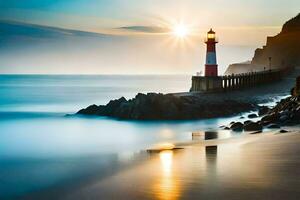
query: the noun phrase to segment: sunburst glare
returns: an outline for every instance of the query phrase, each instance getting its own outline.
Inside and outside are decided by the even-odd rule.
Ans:
[[[189,30],[187,26],[183,24],[177,24],[179,25],[175,25],[173,29],[173,34],[177,37],[182,38],[186,37],[189,33]]]

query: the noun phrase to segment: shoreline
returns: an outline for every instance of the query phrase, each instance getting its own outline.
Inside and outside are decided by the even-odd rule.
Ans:
[[[173,157],[178,154],[179,160],[173,162],[179,163],[188,158],[185,158],[184,154],[189,154],[204,146],[218,146],[218,155],[221,154],[222,148],[232,148],[229,152],[233,153],[234,149],[240,149],[244,151],[246,155],[243,156],[262,162],[260,165],[266,165],[263,156],[275,159],[274,162],[281,157],[284,158],[284,164],[280,165],[280,167],[288,167],[286,164],[294,161],[295,156],[300,157],[295,152],[300,152],[300,148],[297,147],[297,142],[300,142],[300,128],[296,131],[283,134],[275,134],[273,132],[257,135],[250,135],[243,138],[234,138],[222,141],[210,141],[203,144],[199,143],[189,144],[185,149],[181,150],[177,153],[173,152]],[[264,199],[268,197],[268,190],[271,190],[273,195],[273,199],[281,199],[285,197],[290,199],[294,199],[298,198],[300,194],[298,190],[300,182],[294,181],[292,177],[297,177],[295,173],[300,165],[299,161],[296,161],[296,165],[292,171],[286,171],[285,178],[286,182],[289,178],[294,185],[289,184],[283,185],[274,180],[266,180],[268,183],[268,188],[260,186],[261,178],[266,174],[258,172],[257,179],[259,186],[251,184],[253,177],[243,173],[240,173],[248,178],[242,180],[245,181],[244,186],[235,185],[234,188],[223,186],[230,190],[230,194],[222,190],[217,192],[218,194],[202,191],[204,194],[193,190],[193,193],[198,193],[197,198],[201,197],[206,198],[217,198],[220,194],[225,195],[222,199],[236,199],[233,197],[237,196],[244,199],[253,199],[253,195],[247,196],[251,190],[256,190],[255,196],[259,199]],[[143,173],[138,173],[141,169],[138,165],[137,168],[129,169],[103,181],[86,186],[80,190],[69,196],[65,199],[83,199],[91,197],[93,199],[100,198],[121,197],[123,192],[126,190],[129,198],[132,197],[135,199],[140,195],[132,193],[138,192],[136,190],[119,182],[119,179],[130,179],[136,176],[134,171],[137,170],[137,173],[146,176],[135,179],[136,183],[130,183],[134,185],[144,184],[142,180],[146,180],[151,181],[149,176]],[[187,194],[177,194],[175,185],[169,185],[171,191],[164,189],[164,187],[158,188],[162,191],[154,192],[153,195],[175,195],[168,192],[173,192],[177,195],[185,197],[190,196]],[[210,170],[214,170],[213,167],[216,163],[214,161],[216,154],[213,148],[212,151],[206,153],[206,162],[210,162],[212,158],[213,163]],[[256,167],[257,163],[253,162],[251,166],[247,166],[245,170],[247,172],[249,169],[252,173],[260,167]],[[156,155],[162,159],[160,155],[168,154],[170,150],[169,149]],[[239,163],[231,163],[233,169],[237,168],[234,165]],[[234,172],[231,169],[226,167],[229,173],[231,170],[235,178]],[[193,170],[193,168],[188,168],[187,170],[179,169],[179,171]],[[272,149],[276,152],[269,152],[268,148]],[[108,189],[114,184],[114,189]],[[273,181],[275,181],[274,187],[271,186]],[[246,185],[251,188],[245,190]],[[288,188],[289,188],[289,192],[283,192]],[[149,167],[140,167],[143,169],[147,169]],[[201,180],[198,180],[198,184],[201,184]],[[179,156],[183,154],[183,159]],[[151,166],[155,166],[149,161]],[[226,182],[231,180],[226,178]],[[231,147],[234,143],[235,144],[233,148]],[[281,188],[277,188],[279,184]],[[186,160],[185,162],[191,162]],[[232,160],[233,158],[228,159]]]
[[[35,197],[46,199],[99,199],[121,198],[125,189],[129,199],[138,199],[142,197],[145,199],[152,199],[151,195],[158,195],[155,191],[149,191],[149,196],[136,190],[130,186],[132,184],[145,189],[150,187],[153,181],[151,174],[155,177],[162,173],[162,179],[164,179],[165,167],[164,161],[161,160],[163,155],[172,155],[174,167],[181,163],[185,163],[186,167],[177,169],[174,171],[170,168],[172,176],[176,174],[189,174],[188,170],[195,171],[193,164],[199,157],[202,161],[196,164],[202,166],[202,162],[209,162],[210,159],[220,158],[229,156],[230,160],[234,159],[236,152],[242,153],[238,158],[244,160],[251,154],[251,159],[257,159],[261,162],[264,156],[271,157],[276,156],[277,158],[282,157],[286,161],[293,162],[295,154],[299,157],[296,152],[300,153],[300,149],[297,144],[300,142],[300,127],[294,127],[286,127],[290,132],[278,134],[278,130],[269,131],[254,135],[246,133],[240,137],[233,137],[225,139],[220,139],[201,141],[182,142],[174,144],[177,149],[172,150],[168,149],[159,152],[155,152],[150,154],[143,151],[136,155],[136,158],[142,156],[141,160],[132,161],[128,167],[118,170],[106,177],[98,179],[94,178],[89,181],[83,181],[80,185],[61,191],[61,187],[44,190],[40,192],[25,196],[28,199]],[[253,199],[249,196],[248,198],[240,193],[243,188],[230,189],[232,194],[222,199],[232,199],[237,194],[244,199]],[[203,194],[197,194],[197,197],[209,198],[218,197],[206,192]],[[265,192],[262,190],[257,193],[259,199],[265,199]],[[213,147],[217,146],[217,154],[215,149],[207,149],[206,156],[202,152],[207,147]],[[256,170],[257,166],[254,161],[251,165],[245,168],[254,168],[250,171]],[[167,191],[161,188],[163,195],[172,195]],[[207,169],[209,171],[214,169],[217,163],[213,162],[214,164]],[[271,191],[275,194],[284,191],[285,187],[280,189],[276,188],[279,192]],[[248,184],[250,177],[242,172],[243,176],[246,175],[248,178],[244,180]],[[293,171],[288,171],[288,176],[294,177]],[[147,171],[151,168],[158,168],[156,172]],[[283,195],[300,195],[294,191],[293,193]],[[197,180],[198,184],[203,184],[201,180]],[[295,185],[291,188],[298,188],[300,185]],[[300,168],[300,163],[297,161],[296,165]],[[229,164],[234,166],[240,162]],[[200,152],[198,156],[194,155],[196,152]],[[131,183],[124,185],[123,181]],[[206,161],[202,159],[202,156],[206,157]],[[182,173],[174,172],[184,170]],[[232,171],[227,166],[226,170]],[[285,152],[287,148],[289,153]],[[286,187],[290,187],[287,183]],[[188,178],[193,180],[193,177]],[[274,153],[274,147],[276,150]],[[218,176],[218,173],[214,175]]]

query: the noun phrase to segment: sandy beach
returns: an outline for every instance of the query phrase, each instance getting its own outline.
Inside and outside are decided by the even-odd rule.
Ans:
[[[135,156],[144,157],[140,161],[130,167],[116,172],[105,178],[88,182],[75,189],[71,190],[65,191],[63,196],[58,195],[55,190],[37,195],[41,198],[45,199],[49,198],[62,199],[160,199],[164,200],[187,199],[300,199],[300,194],[299,190],[300,182],[299,178],[300,156],[300,133],[299,128],[289,128],[289,133],[280,133],[277,131],[267,132],[260,134],[246,134],[240,137],[205,141],[201,140],[190,143],[182,143],[177,146],[185,148],[181,150],[166,150],[156,153],[137,155]]]

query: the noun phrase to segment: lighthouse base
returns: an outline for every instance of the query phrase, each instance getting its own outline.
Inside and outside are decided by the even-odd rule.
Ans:
[[[222,82],[222,77],[214,76],[216,77],[209,77],[197,76],[193,76],[192,79],[192,86],[190,90],[191,92],[210,91],[220,91],[223,89]]]

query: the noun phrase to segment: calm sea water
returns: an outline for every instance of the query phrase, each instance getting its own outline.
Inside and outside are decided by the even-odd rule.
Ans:
[[[172,121],[156,122],[121,121],[102,117],[66,117],[65,114],[74,113],[80,109],[91,104],[104,104],[113,99],[121,97],[132,98],[137,92],[183,92],[189,90],[191,76],[77,76],[19,75],[0,75],[0,198],[12,198],[45,190],[52,187],[67,185],[71,185],[89,177],[93,177],[96,172],[100,176],[108,176],[114,168],[119,168],[124,163],[130,163],[134,155],[146,149],[159,144],[179,142],[192,140],[192,132],[200,130],[214,130],[220,125],[228,123],[236,118],[216,119],[176,122]]]

